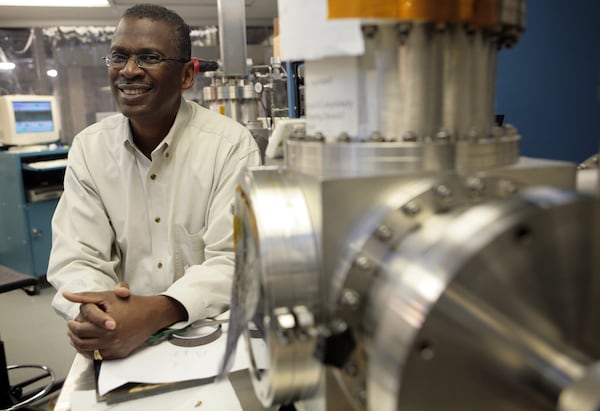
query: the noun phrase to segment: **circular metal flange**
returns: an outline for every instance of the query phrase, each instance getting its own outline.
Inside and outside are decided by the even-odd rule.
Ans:
[[[286,146],[285,164],[291,169],[312,175],[328,177],[344,177],[426,172],[435,172],[455,170],[466,173],[514,164],[518,161],[520,153],[520,136],[514,126],[493,127],[490,135],[483,138],[476,136],[462,138],[455,142],[449,138],[445,139],[439,138],[423,141],[374,141],[356,142],[347,137],[347,141],[340,137],[337,142],[325,142],[323,136],[288,139]]]
[[[370,288],[365,317],[375,321],[364,336],[369,361],[367,374],[369,410],[386,411],[401,409],[476,409],[505,410],[554,409],[560,392],[572,381],[579,379],[589,358],[599,358],[597,305],[594,301],[599,282],[593,265],[597,263],[598,203],[592,198],[564,190],[539,187],[525,189],[512,196],[433,216],[399,242],[391,252],[379,259],[380,269]]]
[[[508,180],[494,177],[477,178],[473,177],[466,178],[454,174],[416,181],[412,183],[399,183],[398,190],[397,205],[370,227],[370,233],[364,234],[368,229],[360,227],[354,238],[349,240],[349,244],[362,244],[357,252],[348,250],[349,259],[338,267],[332,280],[332,294],[329,299],[334,303],[329,308],[333,317],[344,321],[354,332],[358,346],[348,363],[335,373],[348,397],[357,409],[365,409],[367,405],[366,401],[367,367],[368,363],[364,335],[372,333],[377,326],[378,322],[376,317],[371,317],[367,309],[372,286],[382,268],[381,262],[385,255],[393,251],[404,238],[417,230],[431,218],[438,214],[445,214],[457,209],[462,209],[486,201],[501,198],[513,193],[516,185]]]
[[[520,137],[516,131],[503,132],[502,136],[479,139],[471,141],[462,139],[456,143],[456,169],[460,172],[470,172],[482,170],[514,164],[518,161],[520,153]]]
[[[464,177],[453,174],[421,180],[411,183],[399,183],[397,192],[406,193],[397,197],[398,205],[380,219],[366,236],[362,246],[358,252],[349,251],[350,263],[344,263],[337,269],[332,282],[332,310],[352,327],[361,327],[361,319],[352,313],[364,310],[364,302],[372,281],[379,270],[381,259],[405,237],[419,228],[432,216],[445,213],[486,201],[503,198],[514,193],[518,188],[517,184],[504,178],[492,177]],[[360,227],[356,236],[364,237],[365,228]],[[350,243],[356,243],[353,238]]]
[[[234,228],[236,255],[236,278],[234,284],[236,298],[232,299],[232,313],[236,305],[242,308],[245,313],[242,320],[253,321],[253,326],[249,327],[245,324],[245,336],[250,352],[250,373],[255,392],[261,403],[266,407],[276,404],[287,404],[311,396],[318,387],[321,376],[321,365],[312,355],[316,346],[315,320],[319,315],[319,258],[313,227],[301,186],[293,174],[284,169],[273,167],[263,167],[247,171],[236,193]],[[268,354],[268,366],[262,366],[252,351],[250,328],[261,333],[266,343]]]
[[[454,145],[447,142],[394,142],[390,141],[372,142],[347,142],[325,143],[326,142],[289,139],[286,145],[286,163],[290,169],[313,175],[330,177],[353,176],[361,176],[418,172],[429,171],[445,171],[454,169]]]

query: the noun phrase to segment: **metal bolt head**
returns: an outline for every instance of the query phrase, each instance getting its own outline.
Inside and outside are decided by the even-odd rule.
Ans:
[[[287,307],[278,307],[273,310],[272,316],[275,320],[276,334],[279,342],[284,345],[287,345],[291,343],[293,338],[293,330],[296,325],[295,317],[294,316]]]
[[[443,184],[439,184],[435,189],[435,192],[437,196],[444,199],[448,199],[452,197],[453,193],[450,187],[447,186]]]
[[[344,132],[342,132],[337,138],[336,140],[339,142],[350,142],[351,140],[351,138],[348,133]]]
[[[294,316],[290,313],[286,313],[288,314],[281,314],[277,315],[276,319],[276,323],[279,328],[285,330],[294,328],[296,324]]]
[[[397,25],[397,31],[400,36],[404,36],[408,35],[412,28],[412,24],[407,22],[402,22]]]
[[[344,332],[348,328],[348,324],[344,321],[342,319],[336,318],[330,322],[329,327],[329,334],[335,334]]]
[[[480,132],[476,128],[472,127],[474,128],[469,129],[465,135],[465,139],[468,141],[474,141],[472,142],[479,140],[480,136]]]
[[[325,137],[322,133],[318,132],[316,133],[315,133],[314,137],[313,137],[315,141],[317,141],[321,142],[325,141]]]
[[[413,132],[415,131],[406,131],[402,136],[402,141],[407,142],[416,142],[418,139],[417,133]]]
[[[381,133],[377,131],[373,131],[369,136],[368,140],[371,141],[377,142],[381,142],[385,141],[385,140]]]
[[[301,128],[294,128],[290,136],[291,137],[296,139],[300,139],[305,137],[305,130]]]
[[[485,189],[485,184],[480,178],[474,177],[472,177],[467,180],[467,186],[471,193],[475,195],[480,195]]]
[[[314,316],[310,309],[304,305],[297,305],[292,310],[299,326],[305,328],[314,326]]]
[[[392,229],[389,226],[382,224],[377,227],[375,234],[378,239],[382,241],[388,241],[392,238],[393,233]]]
[[[417,215],[421,210],[420,206],[416,203],[412,201],[410,201],[402,206],[402,211],[408,216],[412,216],[410,217]]]
[[[379,28],[375,25],[363,25],[362,28],[363,35],[367,38],[373,38],[377,33]]]
[[[364,271],[367,271],[371,269],[372,265],[368,258],[367,257],[363,255],[359,255],[355,260],[355,265],[359,268]]]
[[[359,305],[360,301],[360,296],[358,292],[352,289],[345,288],[342,292],[340,299],[340,304],[347,307],[351,308],[355,308]]]
[[[509,180],[501,180],[498,184],[499,194],[505,196],[510,195],[515,193],[519,190],[518,189],[515,183]]]
[[[450,139],[450,133],[446,130],[442,130],[444,129],[440,130],[435,134],[435,140],[438,142],[448,142]]]
[[[518,131],[516,127],[510,124],[507,124],[503,126],[503,127],[505,135],[512,136],[517,135],[518,133]]]

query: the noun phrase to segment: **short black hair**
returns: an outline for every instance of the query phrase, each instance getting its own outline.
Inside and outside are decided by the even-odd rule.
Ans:
[[[136,4],[125,11],[122,18],[137,18],[139,19],[146,18],[157,21],[164,21],[173,26],[174,30],[172,40],[176,46],[178,57],[187,61],[191,59],[191,47],[190,28],[181,17],[175,12],[162,6],[153,4]]]

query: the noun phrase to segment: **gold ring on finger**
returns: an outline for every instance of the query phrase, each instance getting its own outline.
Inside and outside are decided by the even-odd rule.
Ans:
[[[97,349],[93,351],[93,356],[94,360],[101,361],[103,360],[103,358],[100,352],[101,351]]]

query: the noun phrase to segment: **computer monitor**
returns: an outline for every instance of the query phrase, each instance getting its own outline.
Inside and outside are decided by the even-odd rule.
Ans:
[[[60,121],[58,105],[54,96],[28,95],[6,95],[0,97],[0,144],[11,146],[19,146],[57,142],[60,138]]]

